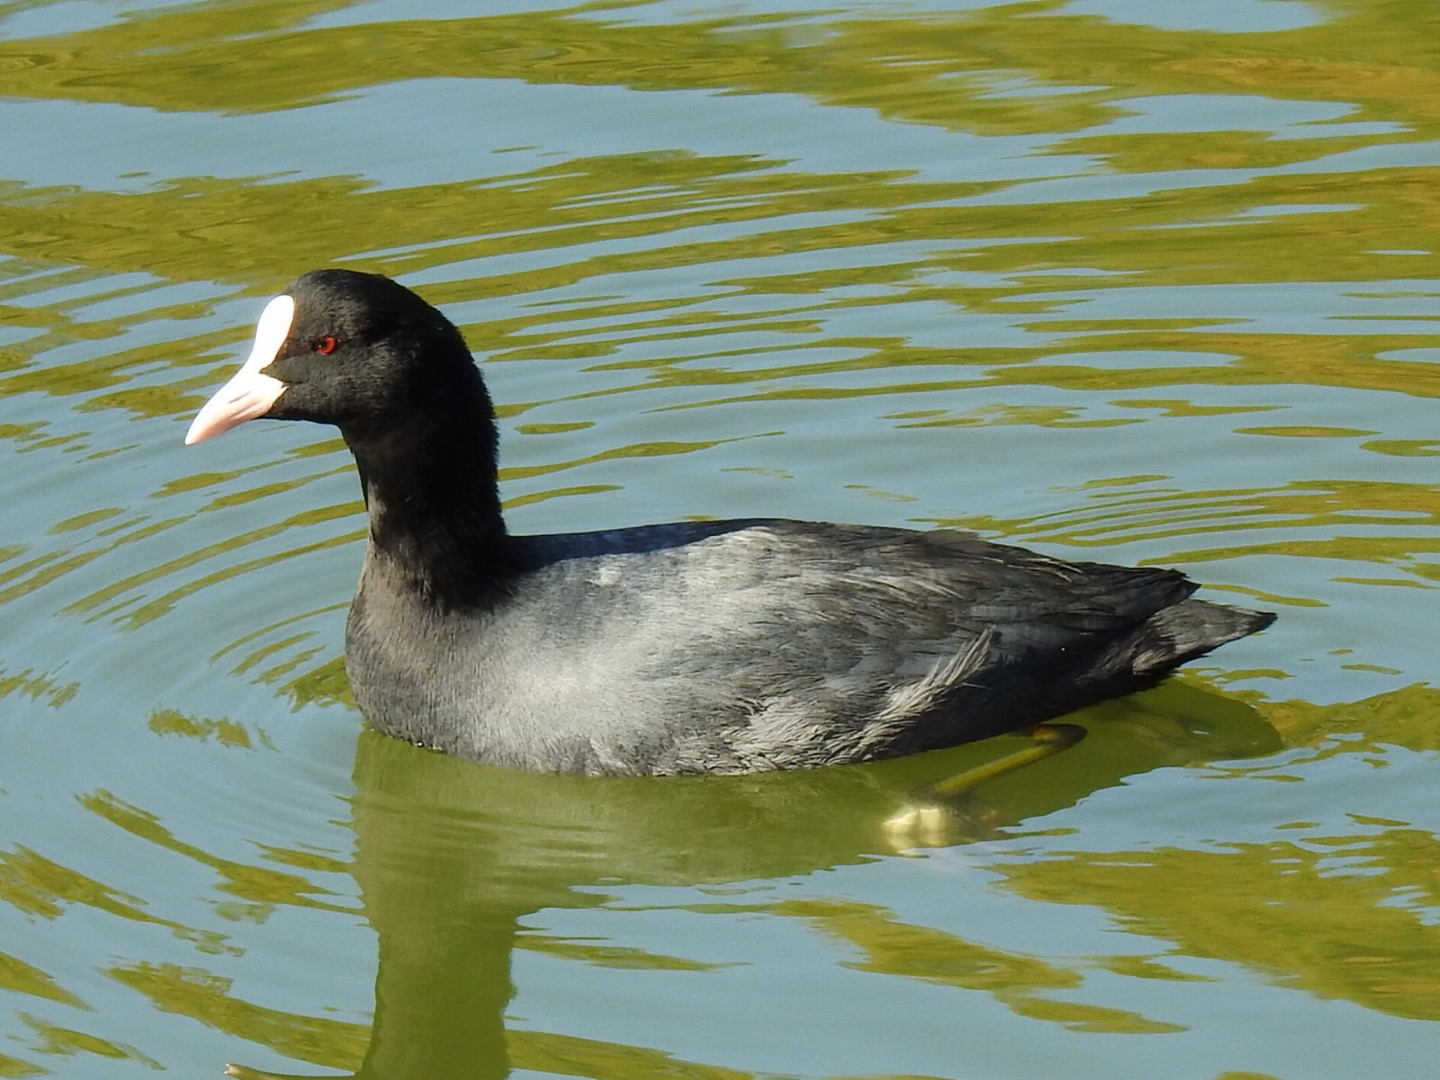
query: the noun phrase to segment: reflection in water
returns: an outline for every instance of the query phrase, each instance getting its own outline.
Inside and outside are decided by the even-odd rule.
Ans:
[[[1078,984],[1076,972],[920,927],[905,927],[873,905],[814,900],[722,899],[704,895],[703,884],[789,878],[882,858],[888,843],[884,822],[915,788],[995,755],[1004,739],[877,765],[756,776],[619,779],[537,775],[488,768],[424,751],[366,730],[360,739],[354,777],[355,865],[365,916],[380,938],[374,1020],[357,1077],[391,1080],[444,1076],[501,1077],[513,1067],[595,1076],[626,1059],[647,1073],[669,1059],[652,1051],[506,1025],[515,949],[535,949],[569,960],[657,970],[705,970],[693,959],[594,943],[559,940],[525,929],[526,918],[544,910],[605,904],[607,891],[635,884],[702,887],[693,909],[718,918],[757,913],[796,919],[863,945],[875,970],[989,992],[1022,1015],[1113,1031],[1165,1031],[1167,1026],[1103,1006],[1057,1003],[1043,995]],[[962,819],[973,836],[1002,837],[1020,819],[1043,816],[1137,772],[1164,764],[1263,754],[1278,747],[1278,736],[1251,708],[1178,683],[1091,712],[1093,735],[1063,768],[1050,761],[976,791]],[[334,1068],[355,1059],[333,1036],[300,1057]],[[246,1037],[296,1055],[294,1032],[273,1044],[263,1025],[246,1023]],[[688,1061],[682,1066],[701,1075],[731,1076],[729,1069]]]

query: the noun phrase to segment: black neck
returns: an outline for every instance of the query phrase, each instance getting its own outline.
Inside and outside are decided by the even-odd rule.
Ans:
[[[497,486],[494,427],[486,400],[483,410],[460,409],[452,402],[409,425],[388,426],[382,431],[342,431],[358,465],[369,518],[367,573],[381,573],[426,602],[442,608],[473,606],[505,590],[516,571],[517,554],[503,523]]]

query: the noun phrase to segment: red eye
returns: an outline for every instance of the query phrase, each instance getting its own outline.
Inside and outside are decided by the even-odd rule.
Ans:
[[[316,339],[312,343],[312,348],[314,352],[320,355],[329,355],[334,352],[338,345],[338,339],[330,334]]]

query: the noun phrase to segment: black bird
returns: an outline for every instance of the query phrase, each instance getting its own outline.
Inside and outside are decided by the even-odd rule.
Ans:
[[[1040,723],[1088,704],[1153,685],[1182,663],[1269,625],[1274,615],[1189,599],[1197,586],[1175,570],[1066,562],[951,530],[917,531],[773,519],[661,524],[612,531],[523,536],[507,532],[497,489],[497,431],[487,389],[458,329],[416,294],[382,276],[329,268],[305,274],[264,308],[251,357],[195,417],[185,442],[196,443],[255,417],[334,423],[355,457],[368,511],[369,539],[346,633],[346,666],[357,702],[373,727],[400,739],[501,767],[590,774],[740,773],[871,760],[945,747]]]

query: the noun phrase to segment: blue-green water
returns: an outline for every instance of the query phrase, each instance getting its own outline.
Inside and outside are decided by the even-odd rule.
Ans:
[[[937,1077],[953,1080],[1428,1077],[1440,1046],[1440,709],[1433,632],[1440,547],[1437,427],[1440,19],[1429,0],[769,4],[516,4],[486,15],[460,4],[16,3],[0,5],[0,1078],[219,1075],[228,1061],[265,1073],[408,1079],[543,1074],[636,1080],[678,1076]],[[462,325],[501,406],[504,493],[517,531],[588,529],[679,518],[777,515],[916,527],[955,525],[1064,556],[1183,566],[1214,596],[1281,612],[1266,635],[1229,646],[1155,692],[1084,713],[1085,743],[985,789],[945,835],[898,843],[881,825],[920,784],[1014,748],[1010,739],[878,766],[754,778],[618,782],[510,774],[455,762],[364,732],[340,668],[344,613],[358,571],[363,522],[350,461],[331,430],[260,422],[193,449],[180,444],[189,415],[240,359],[263,301],[300,271],[329,263],[387,272],[422,292]]]

